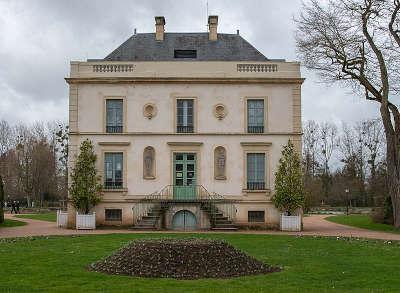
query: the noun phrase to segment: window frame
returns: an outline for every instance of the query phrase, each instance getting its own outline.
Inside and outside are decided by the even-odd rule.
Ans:
[[[103,188],[106,190],[121,190],[125,188],[126,180],[125,176],[126,172],[126,168],[125,163],[126,162],[125,153],[122,151],[115,151],[109,150],[111,151],[105,151],[103,155]],[[122,183],[121,181],[121,186],[116,186],[115,183],[115,174],[113,174],[113,185],[109,187],[106,183],[107,177],[107,170],[106,166],[107,160],[106,158],[108,154],[121,154],[122,156],[121,169],[121,177]],[[112,173],[115,173],[114,169]]]
[[[183,96],[178,96],[174,97],[174,133],[179,134],[192,134],[197,132],[197,97],[185,96],[181,95]],[[191,100],[192,102],[193,111],[192,118],[192,131],[184,132],[178,132],[178,101],[181,100]]]
[[[256,224],[265,223],[265,214],[266,216],[265,210],[248,210],[247,217],[248,224],[249,223],[254,223]],[[258,218],[253,216],[251,218],[250,213],[262,213],[262,220],[254,220]]]
[[[197,50],[179,49],[174,49],[174,59],[197,59]]]
[[[262,193],[267,196],[271,196],[270,183],[271,172],[270,155],[270,143],[263,143],[263,144],[247,142],[241,142],[243,149],[243,156],[242,160],[243,172],[242,191],[245,196],[251,193]],[[265,153],[265,190],[251,190],[247,189],[247,153]]]
[[[104,216],[105,221],[110,222],[122,222],[122,208],[105,208],[104,210],[105,216],[105,218]],[[120,215],[120,218],[107,218],[107,211],[119,211]]]
[[[103,100],[103,132],[109,135],[125,133],[126,131],[126,113],[127,109],[126,98],[125,96],[104,96]],[[107,132],[107,101],[110,100],[121,100],[122,102],[122,128],[121,132]]]
[[[246,133],[258,135],[256,134],[265,134],[267,131],[267,120],[268,116],[267,112],[269,108],[268,103],[268,98],[265,96],[247,96],[245,97],[244,108],[244,114],[245,116],[244,131]],[[250,99],[250,101],[255,100],[262,100],[264,109],[263,110],[263,128],[261,132],[249,132],[249,126],[248,103]]]
[[[246,169],[245,167],[246,173],[246,189],[249,190],[255,191],[260,190],[266,190],[266,184],[267,186],[266,177],[267,170],[266,167],[266,160],[267,162],[266,154],[263,152],[259,152],[253,151],[255,152],[247,152],[246,155]],[[251,156],[252,155],[262,155],[264,162],[260,165],[263,166],[263,181],[249,181],[249,156]],[[258,164],[257,163],[256,168],[255,177],[259,177],[257,175]],[[250,183],[254,183],[254,187],[252,187]],[[259,186],[263,188],[261,188],[257,187]]]

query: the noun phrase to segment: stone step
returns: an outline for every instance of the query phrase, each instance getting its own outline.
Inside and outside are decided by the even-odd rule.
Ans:
[[[211,230],[218,231],[236,231],[239,229],[236,227],[213,227],[215,228],[211,228]]]
[[[216,225],[221,224],[233,224],[231,221],[227,220],[222,220],[220,221],[215,221]]]
[[[219,228],[226,228],[235,227],[235,225],[231,223],[227,224],[221,224],[217,223],[219,224],[216,223],[214,226],[214,227]]]
[[[134,226],[133,226],[128,229],[139,230],[159,230],[155,227],[141,226],[136,226],[138,225]]]

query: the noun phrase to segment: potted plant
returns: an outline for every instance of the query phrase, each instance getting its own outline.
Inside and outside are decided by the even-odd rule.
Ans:
[[[274,205],[282,212],[280,223],[280,227],[282,231],[301,231],[301,213],[304,203],[305,198],[304,197],[300,156],[296,151],[292,142],[289,140],[287,145],[283,146],[282,155],[279,161],[278,171],[275,174],[275,194],[273,198]]]
[[[70,199],[73,205],[77,211],[76,216],[76,229],[95,229],[96,225],[95,220],[95,213],[90,213],[94,206],[101,202],[100,194],[102,187],[100,183],[101,178],[97,173],[95,165],[97,158],[96,154],[94,152],[93,144],[87,139],[80,144],[80,151],[71,174],[71,185],[69,189]]]

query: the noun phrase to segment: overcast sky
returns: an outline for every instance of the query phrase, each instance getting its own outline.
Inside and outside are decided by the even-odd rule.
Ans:
[[[0,120],[5,119],[12,123],[21,121],[30,123],[39,120],[67,120],[68,99],[68,88],[64,79],[68,74],[70,61],[91,58],[103,58],[133,34],[134,27],[141,33],[154,31],[154,15],[165,15],[167,32],[205,32],[207,20],[206,1],[149,1],[117,1],[53,0],[45,1],[35,0],[17,1],[0,0]],[[297,60],[294,39],[294,27],[293,18],[300,12],[301,0],[236,1],[232,0],[221,1],[208,0],[209,14],[215,14],[219,16],[218,32],[235,33],[238,28],[242,36],[269,58],[283,58],[290,61]],[[377,105],[350,94],[338,85],[329,86],[319,83],[317,77],[303,68],[302,72],[306,80],[302,88],[303,120],[313,119],[319,121],[354,122],[362,119],[375,117],[379,114]]]

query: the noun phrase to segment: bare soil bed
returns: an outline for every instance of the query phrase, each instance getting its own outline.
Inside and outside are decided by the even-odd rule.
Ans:
[[[208,278],[227,278],[251,275],[265,274],[280,271],[280,267],[274,267],[267,264],[263,263],[222,241],[202,239],[153,239],[149,240],[136,240],[123,247],[110,256],[98,262],[91,264],[89,269],[98,272],[117,275],[128,275],[137,277],[158,278],[193,279]]]

